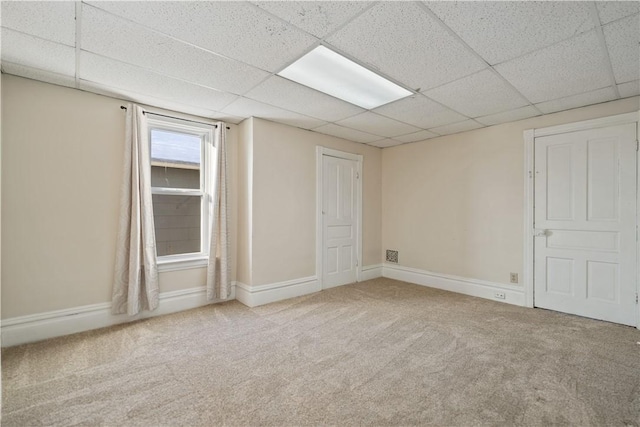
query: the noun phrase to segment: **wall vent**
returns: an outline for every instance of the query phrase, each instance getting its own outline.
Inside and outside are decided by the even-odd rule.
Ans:
[[[394,263],[398,263],[398,251],[396,250],[386,250],[386,261],[389,262]]]

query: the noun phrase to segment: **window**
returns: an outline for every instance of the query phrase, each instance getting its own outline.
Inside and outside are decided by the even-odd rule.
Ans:
[[[213,141],[213,125],[200,124],[177,119],[163,117],[147,113],[147,118],[151,150],[151,184],[158,265],[161,270],[169,270],[201,266],[207,263],[210,237],[209,226],[210,195],[213,188],[215,157],[216,152]]]

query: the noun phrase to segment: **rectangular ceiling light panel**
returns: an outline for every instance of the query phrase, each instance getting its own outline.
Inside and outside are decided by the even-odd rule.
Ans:
[[[413,94],[411,92],[323,46],[319,46],[277,74],[278,75],[351,103],[366,109],[372,109]]]

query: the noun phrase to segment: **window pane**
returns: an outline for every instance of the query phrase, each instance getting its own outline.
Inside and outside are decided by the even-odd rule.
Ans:
[[[151,183],[153,187],[177,188],[200,189],[201,144],[203,140],[198,136],[156,129],[151,129]]]
[[[157,256],[196,253],[201,251],[201,196],[173,195],[153,195],[153,204],[157,251]]]

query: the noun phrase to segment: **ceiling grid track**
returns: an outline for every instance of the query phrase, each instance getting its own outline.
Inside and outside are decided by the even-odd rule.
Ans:
[[[603,53],[604,57],[604,65],[608,72],[609,78],[610,76],[611,86],[614,91],[616,99],[620,99],[621,98],[616,82],[612,64],[608,50],[606,45],[606,41],[604,35],[600,18],[598,13],[596,3],[591,1],[590,11],[596,28],[595,28],[601,49]]]
[[[395,3],[396,8],[383,1],[274,3],[247,1],[207,6],[179,6],[177,2],[152,4],[91,2],[78,0],[66,2],[4,2],[1,9],[3,38],[1,72],[36,80],[143,103],[207,117],[225,117],[234,123],[253,116],[374,146],[386,147],[524,119],[640,95],[637,56],[636,26],[640,8],[636,2],[596,2],[520,4],[466,3],[445,6],[416,1]],[[304,89],[280,72],[321,45],[412,93],[402,100],[362,107],[308,86]]]
[[[264,79],[242,94],[243,95],[250,92],[255,88],[261,85],[266,81],[279,73],[315,49],[320,46],[324,46],[357,64],[367,69],[372,71],[397,85],[410,91],[416,96],[421,94],[413,88],[408,87],[403,83],[383,73],[375,67],[365,63],[349,54],[335,47],[326,41],[326,40],[359,17],[380,3],[376,1],[364,8],[321,38],[319,38],[305,31],[309,35],[317,39],[317,42],[313,44],[299,56],[285,63]],[[278,20],[301,31],[303,30],[272,13],[250,2],[248,3],[261,11]],[[338,121],[354,117],[363,113],[356,114],[343,118]],[[327,123],[335,124],[339,126],[346,127],[338,124],[334,121],[327,121]],[[372,109],[365,109],[363,110],[375,113]],[[267,104],[279,108],[283,108],[271,104]],[[294,111],[286,110],[299,114],[301,114]],[[263,102],[249,98],[257,102]],[[408,123],[400,122],[409,125]],[[398,121],[397,119],[392,119]]]
[[[138,26],[146,30],[160,35],[183,44],[208,53],[225,59],[231,61],[269,73],[269,71],[242,61],[207,49],[203,47],[179,38],[158,30],[147,25],[143,24],[113,13],[112,12],[90,4],[84,4],[88,7],[91,7],[98,10],[102,13],[110,15],[119,20],[124,21],[135,26]]]
[[[526,97],[514,86],[498,72],[480,55],[472,48],[454,31],[447,25],[425,4],[419,2],[419,6],[433,19],[440,24],[443,29],[445,30],[479,60],[486,64],[488,69],[497,77],[501,79],[506,85],[518,94],[527,102],[529,106],[533,107],[540,115],[544,114],[541,110]],[[483,126],[481,123],[477,122]]]
[[[80,66],[81,44],[81,33],[82,11],[82,1],[76,1],[75,4],[75,86],[78,90],[80,87]]]

